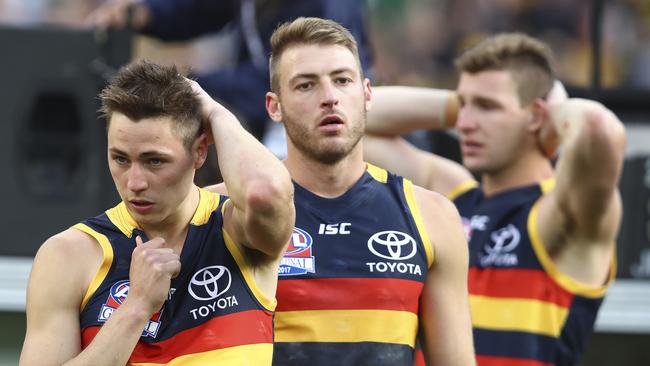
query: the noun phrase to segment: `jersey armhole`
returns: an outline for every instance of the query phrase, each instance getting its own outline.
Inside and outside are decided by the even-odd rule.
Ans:
[[[450,200],[453,201],[460,196],[470,190],[478,187],[479,185],[477,181],[473,180],[469,180],[462,182],[455,187],[453,189],[446,193],[446,197]]]
[[[203,188],[197,187],[199,192],[199,203],[191,219],[190,223],[193,225],[202,225],[208,222],[213,212],[218,209],[221,202],[223,196],[217,193],[211,192]],[[223,214],[223,206],[222,208],[222,216]]]
[[[256,283],[250,266],[246,260],[238,245],[237,245],[224,228],[222,228],[222,234],[227,248],[233,257],[239,269],[242,274],[247,285],[258,302],[267,310],[271,312],[275,310],[277,303],[276,299],[267,297],[259,288]],[[223,214],[225,207],[228,203],[232,204],[228,198],[223,204],[222,209]]]
[[[579,281],[560,271],[560,270],[551,259],[541,238],[537,222],[538,218],[539,205],[543,197],[542,195],[534,204],[530,211],[527,222],[527,227],[533,249],[544,270],[548,273],[551,278],[563,288],[572,293],[589,298],[598,298],[604,296],[608,288],[615,278],[617,263],[615,249],[613,252],[610,268],[609,275],[604,284],[596,286],[586,284]]]
[[[416,226],[418,232],[425,250],[428,269],[430,269],[434,261],[435,252],[428,234],[414,196],[413,185],[410,180],[403,178],[403,186],[405,198]]]
[[[72,227],[83,232],[93,237],[99,244],[103,253],[103,259],[101,264],[94,276],[82,300],[80,307],[80,311],[83,311],[87,303],[99,287],[106,277],[112,265],[114,255],[112,246],[106,236],[97,232],[85,224],[79,223]]]

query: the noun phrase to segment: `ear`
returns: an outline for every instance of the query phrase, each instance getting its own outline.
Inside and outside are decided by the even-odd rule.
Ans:
[[[272,120],[279,123],[282,122],[282,115],[281,106],[280,102],[279,97],[276,93],[272,92],[267,92],[265,100],[267,113]]]
[[[363,82],[365,99],[365,107],[366,111],[370,111],[372,104],[372,90],[369,79],[365,78]]]
[[[531,106],[531,116],[529,125],[529,129],[535,136],[535,137],[539,149],[545,157],[551,158],[555,155],[560,141],[550,116],[549,103],[542,99],[536,99]]]
[[[193,145],[192,152],[194,160],[194,169],[200,169],[205,162],[207,158],[209,143],[209,139],[206,133],[204,132],[199,135],[199,136],[195,141]]]
[[[544,129],[546,124],[550,122],[548,104],[543,99],[537,98],[531,103],[530,110],[531,114],[529,118],[528,128],[530,132],[537,133]]]

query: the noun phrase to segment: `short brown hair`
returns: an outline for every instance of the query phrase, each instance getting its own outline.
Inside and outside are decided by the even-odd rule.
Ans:
[[[553,85],[555,78],[551,63],[552,53],[548,46],[540,41],[521,33],[505,33],[487,38],[466,51],[456,59],[455,64],[459,71],[474,74],[484,71],[497,70],[505,70],[510,72],[517,86],[518,94],[521,105],[527,105],[537,98],[545,98]]]
[[[202,118],[200,102],[189,84],[174,65],[164,66],[145,60],[140,60],[122,67],[112,81],[100,94],[101,106],[100,111],[105,118],[108,124],[113,113],[118,112],[137,122],[142,119],[166,116],[171,117],[173,122],[172,130],[182,141],[185,147],[189,151],[194,141],[201,131],[201,124]]]
[[[363,79],[363,72],[359,58],[359,54],[357,44],[352,34],[344,27],[340,24],[332,20],[313,17],[301,17],[290,22],[286,22],[280,25],[273,33],[270,40],[271,46],[271,53],[269,61],[270,77],[270,87],[273,92],[279,92],[279,83],[278,66],[282,53],[288,48],[293,45],[309,45],[313,44],[320,45],[337,45],[345,47],[353,54],[357,62],[362,77]]]

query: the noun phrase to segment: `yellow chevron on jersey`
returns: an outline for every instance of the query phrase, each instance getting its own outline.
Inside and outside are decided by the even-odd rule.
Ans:
[[[129,359],[129,364],[168,365],[180,364],[199,365],[219,360],[219,364],[244,365],[270,365],[272,357],[273,331],[273,302],[262,296],[254,281],[250,267],[223,229],[223,217],[220,207],[227,198],[201,189],[199,203],[191,221],[181,255],[181,273],[172,280],[168,297],[161,309],[153,314],[147,323]],[[123,202],[103,214],[83,221],[76,228],[94,237],[101,247],[104,255],[103,262],[87,291],[80,316],[81,343],[82,349],[88,347],[104,325],[127,298],[130,287],[129,271],[136,235],[148,240],[129,214]]]

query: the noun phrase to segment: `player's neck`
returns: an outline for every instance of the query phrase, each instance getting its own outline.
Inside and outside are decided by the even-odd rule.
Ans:
[[[346,192],[358,181],[365,171],[366,165],[363,159],[361,147],[359,143],[348,156],[333,164],[325,164],[310,158],[295,149],[289,149],[287,158],[285,164],[290,173],[293,180],[302,187],[319,196],[329,198],[339,197]]]
[[[186,238],[190,222],[195,213],[199,203],[200,197],[198,187],[192,186],[190,192],[182,203],[179,205],[177,210],[169,216],[165,218],[160,222],[155,224],[141,225],[142,230],[144,231],[149,239],[156,237],[160,237],[164,238],[166,242],[165,246],[173,249],[178,255],[181,252]]]
[[[507,167],[496,172],[486,173],[482,174],[482,191],[488,196],[507,190],[530,185],[552,177],[553,175],[553,169],[549,160],[545,157],[539,154],[531,154],[515,161]]]

